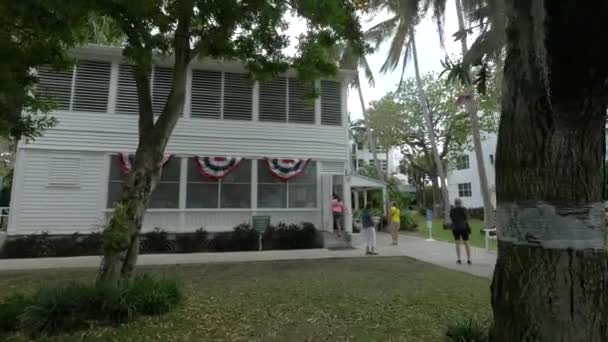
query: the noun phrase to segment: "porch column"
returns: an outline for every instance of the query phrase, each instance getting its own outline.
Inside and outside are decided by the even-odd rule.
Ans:
[[[354,210],[356,210],[360,209],[359,202],[359,192],[357,191],[353,191],[354,199]]]
[[[363,203],[364,207],[366,207],[368,202],[367,196],[368,192],[366,188],[363,192]]]
[[[345,202],[344,205],[348,209],[344,215],[344,230],[349,233],[352,233],[353,229],[352,212],[351,195],[350,197],[351,189],[350,185],[351,183],[351,176],[343,176],[343,197]]]

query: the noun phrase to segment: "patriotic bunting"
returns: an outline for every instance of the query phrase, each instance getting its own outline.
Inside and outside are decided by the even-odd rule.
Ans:
[[[212,157],[194,157],[193,160],[196,166],[198,171],[201,176],[215,180],[223,179],[225,177],[237,168],[243,160],[243,158],[237,157],[227,157],[216,156]]]
[[[127,176],[131,170],[132,168],[132,159],[131,161],[132,155],[128,154],[130,153],[123,152],[117,154],[117,157],[120,169],[122,171],[123,175]],[[174,156],[171,154],[165,154],[162,159],[161,162],[161,166],[163,166]]]
[[[286,181],[291,179],[302,174],[306,168],[310,160],[311,159],[274,159],[266,158],[267,164],[272,175],[277,178],[281,180]]]

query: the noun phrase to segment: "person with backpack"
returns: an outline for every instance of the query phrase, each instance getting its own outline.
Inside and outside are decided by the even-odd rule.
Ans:
[[[470,247],[468,243],[470,232],[470,227],[468,222],[468,218],[466,208],[462,204],[462,200],[458,197],[455,201],[455,205],[450,211],[450,217],[452,224],[452,232],[455,240],[457,257],[457,263],[462,265],[461,256],[461,251],[460,247],[461,243],[464,244],[467,258],[467,264],[471,265],[470,251]]]
[[[361,213],[361,220],[363,229],[364,229],[367,242],[366,245],[366,255],[377,255],[376,248],[376,229],[372,217],[371,203],[367,203],[366,207],[364,209]]]

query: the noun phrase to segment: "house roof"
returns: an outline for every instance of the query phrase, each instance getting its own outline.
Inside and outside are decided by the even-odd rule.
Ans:
[[[351,175],[351,188],[383,188],[386,186],[385,182],[372,178],[356,174]]]

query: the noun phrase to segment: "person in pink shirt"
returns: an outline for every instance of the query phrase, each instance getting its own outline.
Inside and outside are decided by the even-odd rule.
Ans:
[[[331,203],[331,207],[333,218],[334,225],[334,229],[337,231],[337,235],[340,236],[341,232],[343,229],[343,220],[345,208],[343,203],[339,196],[334,194]]]

